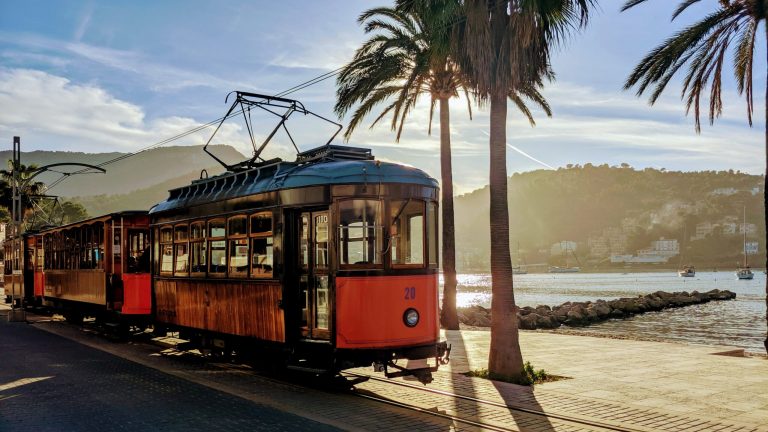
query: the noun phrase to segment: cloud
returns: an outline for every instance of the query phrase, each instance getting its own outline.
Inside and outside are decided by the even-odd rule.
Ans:
[[[101,47],[81,42],[76,36],[75,42],[64,41],[31,34],[11,34],[0,32],[0,41],[23,50],[6,50],[3,55],[10,56],[20,61],[32,59],[49,59],[49,64],[60,65],[64,60],[68,64],[75,63],[82,67],[81,61],[85,60],[99,66],[139,76],[152,91],[172,91],[195,87],[206,87],[219,89],[246,88],[254,88],[253,83],[246,80],[230,80],[213,74],[156,62],[140,52]]]
[[[86,9],[81,17],[78,25],[75,31],[74,36],[74,40],[79,41],[81,40],[88,28],[93,15],[94,9],[93,3],[88,2]]]
[[[0,129],[27,137],[24,142],[35,142],[34,147],[60,150],[95,151],[134,151],[194,128],[204,122],[192,118],[171,116],[147,120],[143,109],[139,106],[116,98],[104,90],[93,85],[74,84],[66,78],[35,70],[21,69],[0,69],[0,105],[13,108],[0,111]],[[217,143],[234,144],[241,151],[248,152],[247,138],[242,127],[234,122],[226,122],[215,138]],[[209,129],[175,140],[172,145],[204,144],[214,129]]]

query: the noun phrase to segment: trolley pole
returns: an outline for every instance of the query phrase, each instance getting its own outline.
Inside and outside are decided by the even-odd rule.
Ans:
[[[11,276],[12,284],[11,292],[12,294],[12,308],[8,316],[8,321],[26,321],[26,312],[24,308],[24,284],[23,268],[25,264],[25,258],[22,244],[24,243],[20,237],[23,218],[23,208],[21,204],[20,169],[21,164],[20,159],[20,137],[14,135],[13,139],[12,182],[12,190],[13,194],[12,203],[12,234],[14,238],[12,245],[14,255],[11,259],[11,262],[18,263],[21,268],[17,268],[13,267]],[[16,299],[17,294],[19,298],[18,303]]]

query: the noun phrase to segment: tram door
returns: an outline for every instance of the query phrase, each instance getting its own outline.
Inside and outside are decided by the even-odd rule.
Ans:
[[[302,337],[312,339],[329,339],[331,315],[330,305],[329,258],[329,215],[327,210],[323,211],[302,212],[299,218],[298,241],[298,261],[301,312],[300,323]]]

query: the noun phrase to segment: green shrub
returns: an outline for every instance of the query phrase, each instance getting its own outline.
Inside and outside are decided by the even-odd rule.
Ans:
[[[529,361],[526,361],[524,365],[521,377],[517,379],[513,377],[492,373],[487,369],[481,369],[467,372],[465,375],[470,377],[474,377],[499,381],[508,382],[521,385],[531,386],[537,384],[554,381],[562,378],[548,374],[545,370],[541,369],[536,370]]]

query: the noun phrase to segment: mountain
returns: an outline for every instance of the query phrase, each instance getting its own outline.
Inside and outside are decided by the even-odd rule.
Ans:
[[[47,192],[50,194],[65,197],[104,195],[121,195],[144,190],[167,183],[179,186],[182,179],[198,178],[202,169],[207,169],[210,174],[222,172],[221,166],[202,150],[202,146],[173,146],[153,149],[130,156],[126,153],[101,153],[93,154],[76,152],[44,151],[22,152],[21,162],[26,165],[34,164],[40,166],[56,163],[73,162],[97,165],[121,157],[126,157],[119,161],[103,166],[108,172],[101,174],[73,175]],[[241,161],[247,158],[231,146],[217,145],[208,147],[218,157],[228,163]],[[50,184],[61,176],[56,173],[43,173],[35,179]],[[0,155],[0,160],[8,160],[12,158],[12,151],[2,151]],[[70,172],[78,170],[78,167],[56,167],[57,171]]]
[[[760,264],[765,252],[762,195],[762,177],[732,171],[674,172],[653,169],[635,170],[628,165],[616,166],[584,164],[553,170],[540,170],[515,174],[508,179],[508,194],[510,214],[510,242],[513,256],[519,244],[521,254],[513,258],[514,263],[561,265],[562,257],[556,253],[555,243],[568,241],[576,243],[576,257],[583,266],[609,266],[611,254],[634,254],[661,238],[678,240],[685,259],[697,265],[733,266],[742,252],[742,238],[738,231],[745,206],[747,223],[753,223],[748,232],[749,240],[759,242],[759,256],[750,260]],[[488,269],[490,237],[488,226],[489,214],[489,188],[485,187],[455,198],[456,245],[459,266],[465,269]],[[679,260],[679,256],[670,259],[666,267],[676,267]]]

